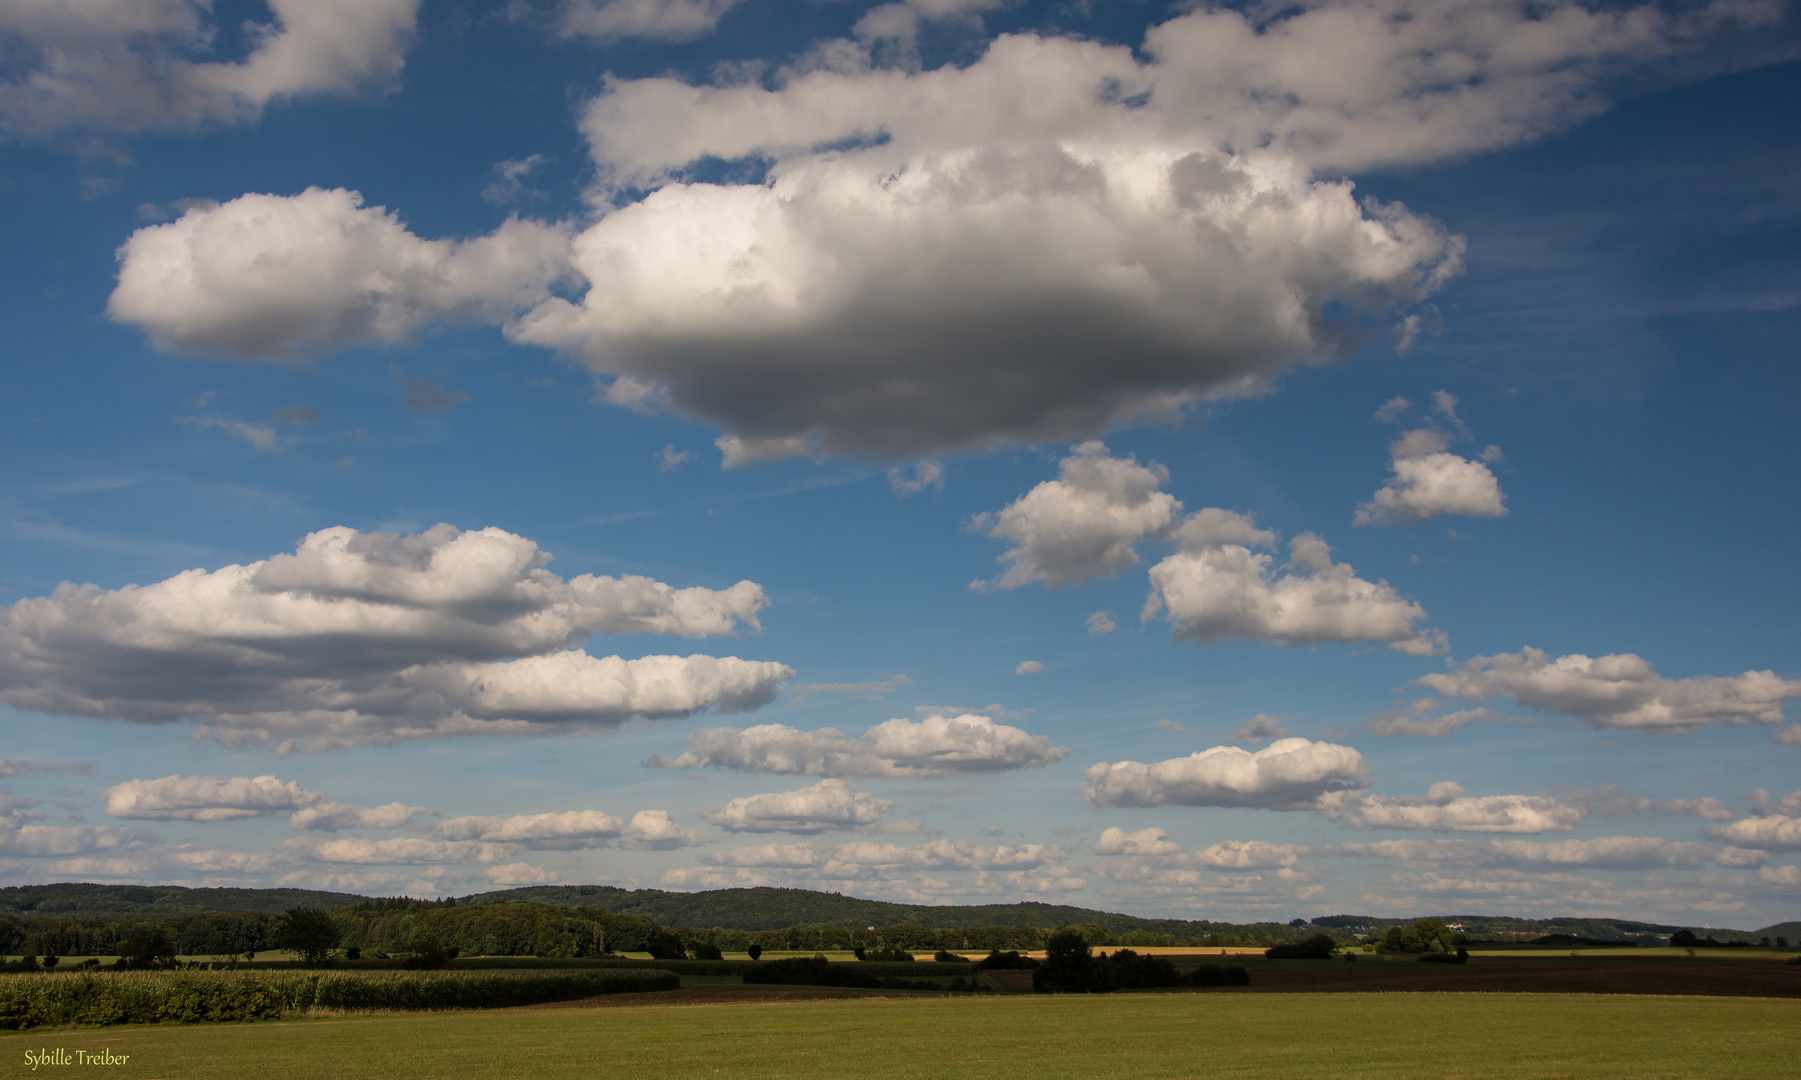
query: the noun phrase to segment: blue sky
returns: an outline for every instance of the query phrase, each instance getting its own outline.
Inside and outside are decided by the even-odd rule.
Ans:
[[[1,880],[277,885],[436,896],[547,881],[692,889],[770,883],[937,904],[1047,899],[1145,914],[1247,921],[1345,912],[1595,914],[1750,928],[1794,917],[1801,881],[1796,429],[1801,53],[1791,4],[1319,3],[1283,9],[930,0],[882,5],[713,0],[157,4],[0,5],[0,181],[16,210],[6,218],[0,561]]]

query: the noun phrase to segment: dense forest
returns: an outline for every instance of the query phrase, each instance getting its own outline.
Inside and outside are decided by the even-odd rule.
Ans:
[[[297,889],[191,888],[176,886],[127,886],[80,883],[79,882],[0,888],[0,916],[79,918],[127,918],[161,920],[173,915],[224,912],[282,911],[295,906],[333,907],[364,902],[367,898],[353,894]]]
[[[906,924],[939,928],[1096,926],[1118,936],[1136,932],[1196,939],[1217,932],[1280,930],[1280,924],[1257,924],[1253,927],[1205,920],[1150,919],[1071,906],[1029,902],[1005,905],[938,906],[899,904],[798,889],[768,888],[725,889],[685,894],[654,889],[627,890],[603,886],[532,886],[470,896],[463,902],[525,901],[643,915],[663,925],[770,931],[805,927],[852,929]]]

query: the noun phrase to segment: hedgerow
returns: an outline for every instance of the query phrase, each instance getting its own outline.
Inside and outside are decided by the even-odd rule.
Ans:
[[[312,1009],[357,1011],[497,1008],[615,993],[678,989],[681,980],[672,972],[652,970],[517,971],[513,972],[370,972],[292,971],[262,972],[203,971],[84,973],[0,976],[0,1030],[71,1025],[95,1026],[169,1022],[188,1023],[271,1019]]]

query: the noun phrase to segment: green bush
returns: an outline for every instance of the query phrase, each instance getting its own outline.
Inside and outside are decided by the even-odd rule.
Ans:
[[[855,951],[858,961],[879,962],[915,962],[916,958],[911,951],[897,947],[880,947],[872,949],[859,948]],[[959,958],[952,957],[952,962]]]
[[[1052,935],[1046,942],[1046,959],[1033,972],[1033,991],[1040,993],[1105,993],[1114,989],[1113,972],[1111,965],[1096,960],[1092,955],[1089,943],[1081,932],[1072,928],[1066,928]]]
[[[687,958],[686,948],[681,938],[674,933],[659,929],[651,934],[646,944],[646,950],[654,960],[677,960]]]
[[[1017,951],[1010,950],[1005,952],[995,949],[976,965],[979,970],[1022,970],[1035,968],[1039,962],[1029,957],[1023,956]]]
[[[310,1009],[361,1010],[419,1010],[497,1008],[615,993],[677,989],[680,977],[665,971],[446,972],[442,973],[287,971],[259,972],[199,971],[47,974],[30,977],[0,977],[0,1028],[17,1029],[58,1025],[96,1026],[125,1023],[204,1022],[269,1019]]]
[[[1272,959],[1330,959],[1337,947],[1337,943],[1329,935],[1315,934],[1299,942],[1281,944],[1265,950],[1265,957]]]
[[[1166,958],[1153,955],[1141,955],[1130,949],[1120,949],[1103,961],[1112,969],[1112,982],[1120,990],[1148,989],[1179,986],[1188,982]]]
[[[744,983],[881,988],[883,979],[852,965],[832,965],[823,956],[784,959],[758,965],[743,974]]]

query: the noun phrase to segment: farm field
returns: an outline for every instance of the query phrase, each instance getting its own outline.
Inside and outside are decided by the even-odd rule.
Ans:
[[[129,1075],[144,1078],[373,1078],[409,1080],[454,1076],[664,1078],[703,1077],[796,1078],[857,1076],[874,1080],[972,1075],[1001,1080],[1054,1077],[1235,1078],[1355,1077],[1532,1080],[1539,1078],[1787,1078],[1801,1049],[1801,1002],[1763,999],[1457,994],[1166,994],[1099,997],[877,998],[621,1008],[541,1007],[475,1012],[318,1017],[269,1023],[42,1031],[0,1036],[0,1053],[21,1064],[26,1050],[63,1049],[129,1055]]]

